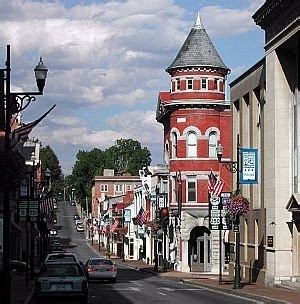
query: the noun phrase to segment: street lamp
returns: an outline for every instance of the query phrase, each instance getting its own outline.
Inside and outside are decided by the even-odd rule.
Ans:
[[[41,57],[39,63],[34,70],[39,92],[11,92],[10,77],[11,70],[10,53],[10,45],[7,45],[7,51],[6,68],[0,70],[0,129],[5,129],[5,144],[4,142],[5,153],[9,154],[11,148],[10,143],[12,115],[19,113],[27,107],[34,100],[36,95],[43,95],[43,90],[48,70],[43,64]],[[2,265],[3,265],[0,285],[3,287],[3,304],[10,304],[11,298],[10,291],[11,287],[10,272],[10,245],[11,247],[10,238],[10,190],[11,190],[9,185],[3,185],[3,256]]]
[[[234,270],[235,268],[234,283],[234,289],[240,289],[241,287],[241,277],[240,272],[241,268],[240,261],[240,216],[236,214],[233,225],[235,234],[235,244],[236,248],[235,259],[235,265]],[[217,149],[217,155],[219,163],[223,164],[226,168],[226,169],[232,173],[236,173],[237,175],[236,186],[236,193],[239,193],[240,189],[239,188],[239,181],[240,167],[239,165],[240,151],[239,134],[237,134],[237,141],[236,146],[237,160],[235,161],[222,161],[223,151],[223,146],[219,143],[216,149]]]

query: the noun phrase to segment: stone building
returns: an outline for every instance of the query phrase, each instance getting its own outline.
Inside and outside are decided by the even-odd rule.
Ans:
[[[245,197],[249,197],[252,204],[252,209],[241,222],[241,256],[242,276],[251,281],[260,281],[269,284],[281,284],[296,280],[300,275],[300,238],[299,229],[300,225],[299,214],[300,209],[299,198],[300,172],[299,160],[300,134],[299,123],[300,115],[299,106],[300,98],[299,91],[300,79],[299,75],[300,29],[300,2],[296,0],[267,0],[253,16],[254,21],[265,31],[265,57],[237,79],[230,84],[233,118],[233,139],[236,134],[240,134],[240,146],[257,148],[259,153],[258,177],[258,184],[243,186],[242,191]]]
[[[218,272],[219,258],[219,239],[218,232],[209,231],[208,212],[208,176],[211,171],[225,182],[224,191],[231,191],[231,174],[218,161],[216,151],[217,144],[221,142],[225,149],[224,154],[225,158],[230,159],[231,147],[230,110],[230,102],[225,100],[226,75],[230,72],[229,68],[224,64],[202,24],[198,13],[196,22],[186,39],[174,61],[166,70],[171,76],[170,90],[166,92],[159,92],[156,120],[164,126],[164,159],[169,168],[169,183],[168,200],[170,211],[170,222],[174,228],[173,233],[176,237],[174,250],[176,254],[175,269],[181,271],[195,271]],[[178,204],[178,180],[180,174],[181,196],[182,204]]]

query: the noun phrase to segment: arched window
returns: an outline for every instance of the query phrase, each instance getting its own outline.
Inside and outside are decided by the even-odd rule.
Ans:
[[[187,157],[197,157],[197,138],[196,133],[192,132],[189,132],[187,135]]]
[[[213,131],[209,133],[209,139],[208,143],[209,147],[209,158],[217,158],[216,147],[217,149],[217,132]]]
[[[177,136],[176,132],[173,132],[172,135],[172,158],[177,158]]]

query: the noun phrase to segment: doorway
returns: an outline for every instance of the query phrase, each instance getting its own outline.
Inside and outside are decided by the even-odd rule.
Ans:
[[[189,255],[190,259],[189,264],[191,272],[206,272],[211,271],[211,242],[210,233],[207,227],[201,226],[202,227],[197,226],[192,230],[190,234],[189,247]]]

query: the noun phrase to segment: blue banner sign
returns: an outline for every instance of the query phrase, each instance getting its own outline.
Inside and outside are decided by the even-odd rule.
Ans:
[[[131,221],[131,210],[129,209],[124,209],[124,222],[126,223],[130,223]]]
[[[249,148],[240,148],[241,165],[240,178],[240,184],[254,184],[258,183],[258,154],[257,149]]]

